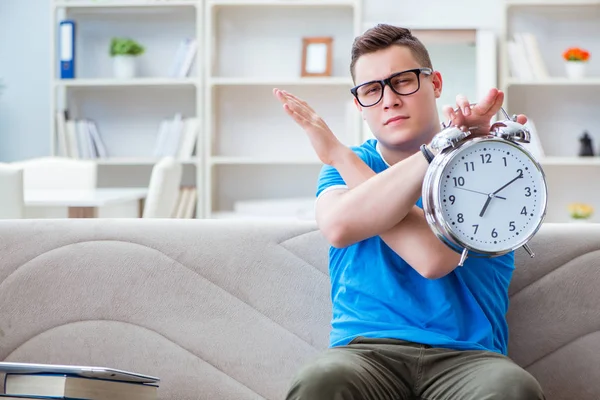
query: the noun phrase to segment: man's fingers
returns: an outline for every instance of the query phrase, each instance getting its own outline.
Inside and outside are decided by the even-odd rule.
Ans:
[[[520,124],[525,124],[528,120],[526,116],[522,114],[519,114],[517,117],[517,122],[522,123]]]
[[[282,91],[288,98],[292,99],[309,110],[312,111],[314,111],[308,104],[307,102],[288,92],[284,90]]]
[[[462,113],[462,114],[467,116],[471,114],[470,104],[466,96],[460,94],[456,96],[456,100],[457,106]]]
[[[291,106],[287,103],[283,105],[283,107],[287,114],[291,116],[294,120],[297,123],[304,128],[305,127],[309,124],[309,121],[299,113],[294,110]]]
[[[496,88],[492,88],[483,99],[480,100],[475,106],[477,109],[478,113],[484,115],[490,113],[495,113],[492,111],[499,93],[499,92]]]
[[[504,96],[503,92],[499,91],[498,92],[494,101],[494,102],[490,108],[489,111],[490,114],[494,114],[498,112],[500,109],[504,101]]]
[[[462,111],[462,108],[460,108],[455,111],[453,111],[452,124],[455,126],[459,127],[463,127],[465,124],[465,116]]]
[[[452,106],[446,105],[447,106],[443,106],[442,110],[444,117],[445,115],[445,120],[444,122],[448,121],[452,122],[454,118],[454,109]]]

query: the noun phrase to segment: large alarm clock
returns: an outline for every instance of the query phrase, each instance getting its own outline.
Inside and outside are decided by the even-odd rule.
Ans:
[[[484,136],[471,136],[470,131],[464,131],[448,123],[442,123],[442,131],[435,136],[430,146],[437,151],[427,170],[422,188],[422,203],[427,222],[437,237],[452,249],[462,254],[458,265],[463,265],[467,257],[494,257],[503,255],[522,247],[534,258],[534,254],[527,244],[540,228],[545,217],[547,205],[547,186],[544,172],[540,164],[522,144],[530,142],[530,133],[525,126],[517,122],[516,116],[511,117],[502,109],[506,119],[493,123],[488,134]]]

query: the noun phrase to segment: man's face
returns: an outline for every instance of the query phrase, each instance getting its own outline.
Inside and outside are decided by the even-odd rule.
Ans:
[[[429,142],[431,136],[439,131],[439,123],[436,104],[436,100],[441,94],[442,81],[440,74],[434,71],[430,76],[420,74],[419,79],[420,83],[419,90],[412,94],[406,95],[400,95],[391,90],[390,85],[385,86],[381,100],[372,107],[362,107],[359,102],[355,99],[356,104],[374,135],[387,148],[407,151],[417,149],[421,144]],[[355,74],[356,86],[371,81],[385,79],[398,72],[424,67],[417,62],[408,47],[395,45],[383,50],[361,56],[355,64]]]

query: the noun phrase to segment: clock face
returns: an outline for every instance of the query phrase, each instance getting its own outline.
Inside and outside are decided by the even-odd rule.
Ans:
[[[445,167],[439,183],[441,211],[449,230],[466,245],[484,252],[501,252],[520,246],[538,227],[545,211],[546,199],[546,185],[542,173],[528,155],[509,142],[494,140],[483,140],[457,149],[455,155]]]

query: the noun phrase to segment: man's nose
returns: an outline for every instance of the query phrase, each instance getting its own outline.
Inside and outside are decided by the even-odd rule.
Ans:
[[[383,96],[382,100],[384,109],[400,106],[402,102],[401,96],[394,92],[390,86],[386,84],[383,90]]]

